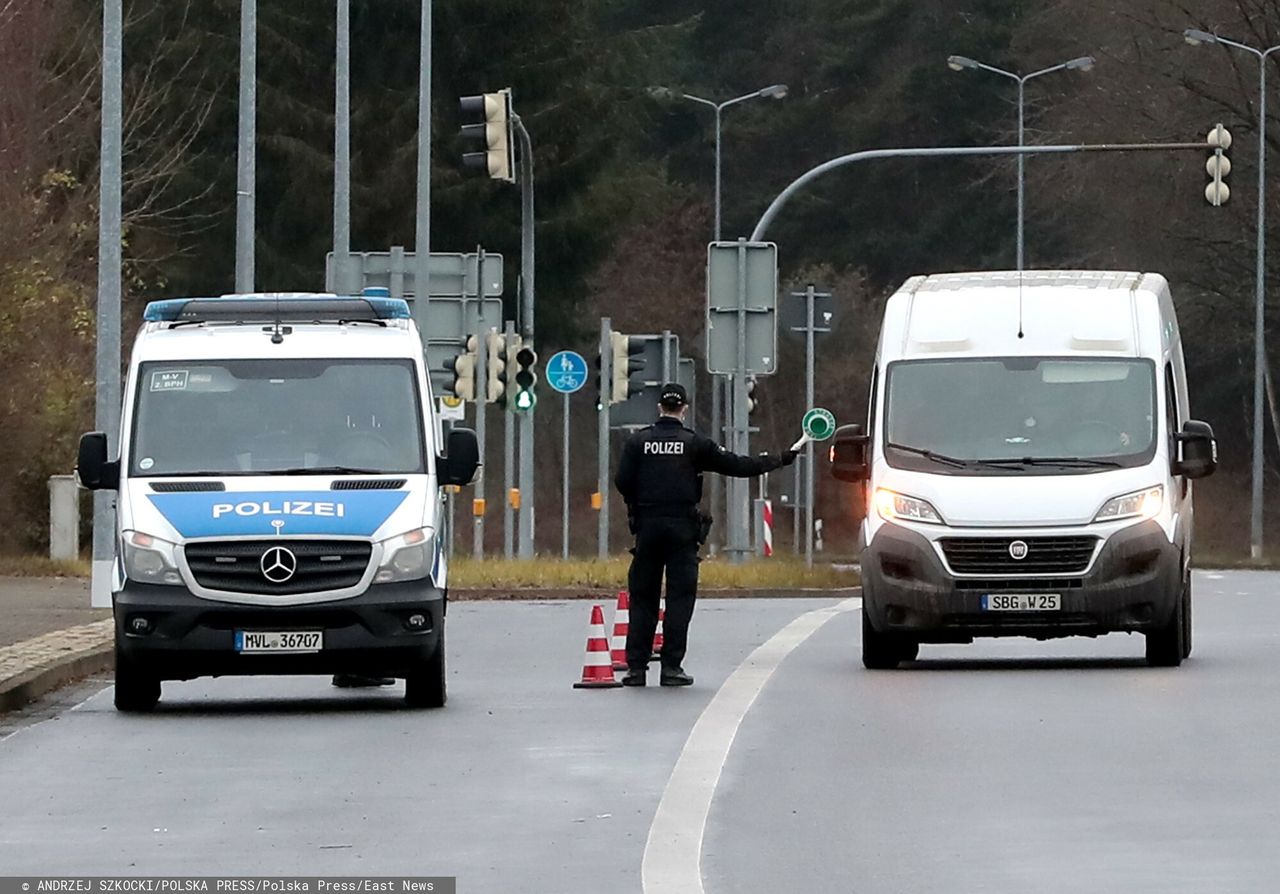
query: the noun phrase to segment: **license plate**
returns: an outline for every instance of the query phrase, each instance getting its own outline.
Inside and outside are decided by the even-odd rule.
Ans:
[[[323,647],[323,631],[252,631],[236,630],[235,635],[235,651],[242,653],[303,653],[320,651]]]
[[[982,610],[987,611],[1061,611],[1061,594],[989,594],[982,597]]]

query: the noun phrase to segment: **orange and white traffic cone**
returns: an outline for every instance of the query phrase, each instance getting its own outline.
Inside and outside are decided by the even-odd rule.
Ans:
[[[665,601],[663,598],[660,603],[657,622],[651,656],[650,660],[659,660],[664,643],[663,623],[665,615]]]
[[[612,666],[614,670],[627,670],[626,651],[626,645],[629,629],[629,591],[619,591],[611,645],[611,654]]]
[[[619,688],[622,684],[615,679],[609,652],[609,647],[605,632],[603,608],[600,604],[593,605],[581,681],[573,684],[573,688]]]

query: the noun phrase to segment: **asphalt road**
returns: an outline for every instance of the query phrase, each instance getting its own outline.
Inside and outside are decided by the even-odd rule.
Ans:
[[[1196,577],[1196,652],[1180,670],[1147,669],[1137,636],[1041,643],[1014,640],[922,649],[922,661],[897,672],[865,672],[858,665],[856,604],[825,600],[715,600],[700,605],[687,667],[699,680],[691,690],[576,692],[588,609],[585,603],[458,603],[450,611],[450,705],[439,713],[403,710],[395,692],[332,691],[324,679],[223,679],[170,684],[154,717],[117,716],[104,689],[70,710],[49,709],[0,743],[0,864],[8,873],[457,874],[460,892],[813,892],[1270,891],[1280,876],[1280,673],[1280,574],[1230,572]]]

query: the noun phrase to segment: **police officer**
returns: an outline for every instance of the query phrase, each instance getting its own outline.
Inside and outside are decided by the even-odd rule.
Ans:
[[[631,611],[626,650],[628,670],[621,683],[627,686],[644,686],[657,622],[662,579],[666,570],[667,596],[660,680],[661,686],[687,686],[694,681],[682,668],[696,593],[699,561],[698,548],[705,538],[710,519],[698,512],[704,471],[739,477],[755,477],[794,462],[794,451],[775,456],[750,457],[733,454],[683,425],[689,399],[681,384],[664,384],[660,394],[658,421],[627,440],[614,483],[627,503],[630,524],[636,540],[629,576]]]

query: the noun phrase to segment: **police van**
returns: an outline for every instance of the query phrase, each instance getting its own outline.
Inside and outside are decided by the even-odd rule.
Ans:
[[[213,675],[345,673],[403,678],[409,705],[438,708],[446,699],[444,627],[447,596],[447,513],[442,512],[444,486],[470,484],[480,464],[473,432],[455,428],[444,442],[433,406],[422,341],[405,302],[373,291],[361,296],[303,294],[243,295],[158,301],[147,305],[126,378],[118,457],[112,460],[104,433],[86,433],[80,443],[78,472],[85,487],[118,491],[115,557],[109,568],[95,569],[95,585],[108,589],[115,622],[116,708],[125,711],[150,711],[160,698],[162,681]]]
[[[945,274],[910,278],[887,302],[870,387],[868,423],[839,428],[831,453],[835,478],[866,484],[863,563],[862,658],[867,668],[891,668],[916,657],[921,643],[970,642],[978,636],[1095,636],[1115,631],[1145,634],[1146,659],[1152,665],[1175,666],[1191,653],[1192,480],[1214,472],[1217,448],[1210,425],[1191,419],[1182,343],[1168,283],[1159,274],[1094,271]]]

